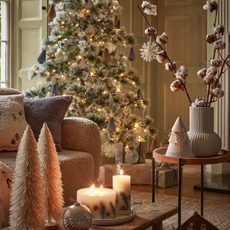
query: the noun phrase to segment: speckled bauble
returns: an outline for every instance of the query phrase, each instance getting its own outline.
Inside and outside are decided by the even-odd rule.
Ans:
[[[65,51],[62,49],[57,49],[59,50],[55,53],[55,58],[56,56],[57,60],[61,61],[65,61],[67,59],[67,55]]]
[[[68,230],[89,230],[92,223],[92,217],[90,209],[84,205],[83,205],[79,203],[74,203],[74,204],[67,208],[66,209],[64,212],[63,217],[63,224],[65,229]]]
[[[139,156],[137,152],[132,152],[134,153],[126,153],[125,158],[125,163],[128,164],[133,164],[137,163],[137,162],[139,158]]]

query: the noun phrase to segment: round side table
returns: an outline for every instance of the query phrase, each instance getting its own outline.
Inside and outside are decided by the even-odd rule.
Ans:
[[[215,164],[230,161],[230,154],[229,152],[225,150],[221,150],[217,155],[213,157],[203,158],[180,158],[165,156],[167,148],[163,147],[164,148],[158,148],[154,150],[153,149],[152,160],[152,202],[155,202],[155,159],[161,161],[169,163],[177,164],[178,166],[178,229],[181,230],[181,188],[182,170],[182,166],[186,164],[195,165],[201,165],[201,187],[200,192],[201,190],[201,216],[203,216],[203,165],[210,164]]]

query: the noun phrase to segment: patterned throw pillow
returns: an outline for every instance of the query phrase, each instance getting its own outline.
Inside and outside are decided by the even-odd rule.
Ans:
[[[24,104],[26,120],[31,127],[35,137],[37,141],[41,130],[44,123],[46,122],[48,127],[49,128],[53,138],[56,148],[57,152],[62,152],[61,139],[62,124],[67,110],[72,101],[72,96],[56,96],[54,97],[50,97],[32,100],[33,99],[24,98]]]
[[[0,98],[0,151],[5,150],[11,151],[16,150],[18,150],[18,146],[25,129],[26,129],[27,123],[25,117],[23,101],[23,95],[19,94],[17,95],[1,95]]]

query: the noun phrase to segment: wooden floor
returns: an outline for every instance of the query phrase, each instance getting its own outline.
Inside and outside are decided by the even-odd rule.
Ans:
[[[184,165],[183,168],[182,189],[182,196],[191,198],[200,199],[200,191],[193,190],[193,186],[199,183],[200,183],[200,166],[188,165]],[[222,194],[210,192],[204,192],[204,199],[214,201],[226,203],[230,203],[230,195],[226,194]],[[156,193],[160,194],[173,195],[177,196],[177,192],[178,190],[177,186],[175,186],[166,189],[156,188]],[[152,192],[152,187],[149,185],[132,185],[132,190],[146,192]],[[205,178],[207,179],[211,177],[211,174],[206,172],[205,174]]]

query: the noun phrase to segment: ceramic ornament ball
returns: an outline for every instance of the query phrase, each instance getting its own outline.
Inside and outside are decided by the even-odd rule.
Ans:
[[[190,147],[189,140],[187,133],[187,130],[181,118],[179,117],[178,117],[172,128],[171,133],[169,140],[169,145],[166,152],[166,156],[174,157],[191,158],[194,156]]]

